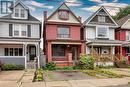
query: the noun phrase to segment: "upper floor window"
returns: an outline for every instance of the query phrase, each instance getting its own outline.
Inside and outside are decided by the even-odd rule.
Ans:
[[[69,38],[70,36],[70,31],[68,27],[58,27],[58,33],[57,31],[58,35],[58,38]]]
[[[126,40],[130,40],[130,31],[126,31]]]
[[[107,38],[108,36],[108,28],[106,27],[97,27],[97,37],[102,38]]]
[[[26,37],[27,35],[27,26],[18,24],[16,24],[15,26],[14,24],[13,35],[14,36],[18,37],[16,36],[20,37],[18,36]]]
[[[24,18],[25,17],[25,13],[23,9],[21,9],[21,18]]]
[[[105,22],[105,16],[98,16],[98,22]]]
[[[18,18],[25,18],[25,13],[24,9],[15,9],[15,17]]]
[[[15,17],[19,17],[19,9],[15,9]]]
[[[68,20],[69,18],[69,12],[67,11],[63,11],[65,10],[61,11],[63,10],[59,11],[59,18],[64,20]]]

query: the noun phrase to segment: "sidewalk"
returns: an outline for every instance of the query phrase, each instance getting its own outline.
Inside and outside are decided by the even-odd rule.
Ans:
[[[32,82],[34,75],[34,71],[36,70],[29,70],[25,72],[20,79],[20,80],[17,81],[15,80],[8,81],[4,79],[3,81],[3,78],[0,82],[0,87],[124,87],[122,86],[118,86],[120,85],[124,85],[128,84],[129,81],[130,83],[130,78],[119,78],[103,79],[93,79],[75,80],[61,81],[45,82]],[[123,86],[126,87],[128,86]],[[129,85],[128,87],[130,87]]]
[[[102,87],[109,86],[107,87],[112,86],[123,85],[129,84],[128,83],[130,80],[130,78],[119,78],[121,79],[117,78],[113,78],[115,79],[97,79],[83,80],[76,80],[62,81],[47,82],[33,82],[35,83],[29,82],[23,82],[21,86],[19,87]],[[122,87],[124,86],[120,86]]]

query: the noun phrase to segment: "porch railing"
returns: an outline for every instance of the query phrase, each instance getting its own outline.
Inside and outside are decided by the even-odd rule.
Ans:
[[[95,61],[115,61],[119,62],[122,61],[123,57],[123,55],[119,54],[100,54],[95,50],[94,49],[90,51],[92,52],[89,54],[95,58]]]

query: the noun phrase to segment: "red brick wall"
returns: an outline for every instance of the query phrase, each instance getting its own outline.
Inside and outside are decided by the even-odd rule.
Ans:
[[[58,25],[46,25],[46,39],[57,39],[57,29]],[[70,29],[70,39],[73,40],[80,40],[80,26],[68,26]]]

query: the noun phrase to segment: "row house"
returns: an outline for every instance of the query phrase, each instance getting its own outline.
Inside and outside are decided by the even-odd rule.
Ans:
[[[82,25],[81,21],[81,17],[77,17],[64,2],[61,6],[48,17],[47,16],[47,11],[44,12],[44,30],[43,28],[44,36],[44,53],[46,54],[47,58],[47,62],[49,62],[53,61],[59,66],[67,66],[75,64],[79,58],[79,57],[81,53],[85,53],[85,42],[82,37],[82,32],[81,25]]]
[[[20,0],[17,0],[13,5],[12,4],[10,8],[12,12],[13,13],[4,16],[0,18],[0,61],[2,61],[2,63],[11,63],[20,65],[24,65],[26,69],[28,62],[36,60],[34,58],[36,57],[38,61],[38,65],[39,64],[40,44],[40,39],[41,31],[40,27],[41,25],[40,21],[31,15],[29,11],[29,8],[23,4]]]
[[[121,57],[122,53],[123,52],[119,52],[119,54],[115,52],[115,47],[121,47],[122,45],[122,41],[116,40],[115,39],[115,29],[118,28],[118,25],[113,19],[107,11],[102,5],[94,14],[83,23],[84,33],[84,38],[86,41],[86,54],[93,54],[91,55],[98,59],[103,58],[105,58],[111,61],[111,60],[114,61],[116,57],[116,59],[117,59]]]
[[[119,26],[116,30],[116,35],[115,36],[117,37],[114,37],[118,40],[123,41],[122,47],[118,47],[116,48],[116,52],[122,52],[123,56],[129,56],[130,54],[130,14],[126,16],[117,21],[117,22],[120,27]]]

